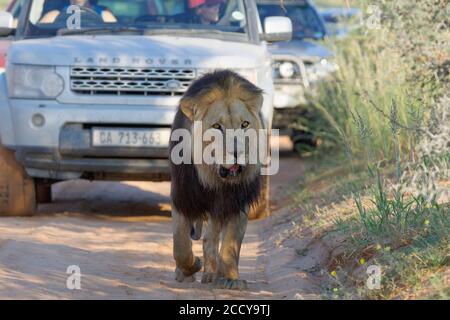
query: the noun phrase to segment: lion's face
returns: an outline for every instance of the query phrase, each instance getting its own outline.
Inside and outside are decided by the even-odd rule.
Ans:
[[[259,114],[263,100],[261,90],[252,88],[252,84],[243,81],[243,79],[233,77],[228,79],[227,86],[211,85],[203,89],[197,96],[182,99],[181,106],[183,113],[188,116],[193,123],[201,124],[201,128],[193,126],[193,140],[199,137],[203,137],[202,141],[204,154],[212,154],[214,162],[196,164],[198,175],[203,184],[216,187],[218,183],[239,183],[243,181],[254,179],[259,173],[260,167],[257,157],[260,135],[260,131],[263,127]],[[217,151],[220,146],[222,152]]]
[[[204,135],[208,130],[212,134],[223,137],[221,146],[223,151],[221,155],[214,153],[216,163],[206,168],[201,167],[197,169],[206,169],[213,172],[216,176],[228,183],[240,181],[243,178],[249,178],[254,176],[259,168],[256,163],[250,161],[250,149],[249,141],[246,141],[242,138],[247,132],[249,136],[251,131],[255,132],[256,139],[250,142],[257,145],[257,134],[261,128],[261,124],[258,115],[251,112],[244,101],[237,97],[230,98],[213,102],[207,110],[204,116],[200,116],[198,120],[202,122],[202,131]],[[213,143],[209,141],[203,141],[203,150],[207,150],[207,147]]]

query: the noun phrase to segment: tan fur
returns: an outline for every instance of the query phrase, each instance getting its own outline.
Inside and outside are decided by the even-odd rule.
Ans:
[[[217,123],[223,124],[224,129],[240,129],[241,125],[244,121],[248,121],[250,124],[248,128],[258,130],[263,128],[259,114],[263,101],[262,94],[254,94],[245,89],[240,82],[235,79],[231,79],[231,84],[227,91],[218,87],[214,87],[194,98],[183,98],[180,104],[182,112],[192,121],[201,121],[202,125],[203,133]],[[216,170],[209,165],[197,165],[199,177],[203,184],[212,188],[216,188],[222,182],[217,177]],[[259,171],[258,165],[248,165],[248,169],[238,182],[252,180]],[[210,142],[203,142],[204,149]]]
[[[180,110],[192,122],[201,120],[203,133],[218,123],[225,129],[241,129],[244,122],[249,122],[248,128],[259,130],[264,127],[261,121],[260,112],[263,101],[262,92],[235,74],[228,71],[225,85],[212,84],[208,83],[193,96],[188,94],[180,101]],[[214,282],[216,288],[231,289],[246,289],[246,281],[239,279],[238,265],[241,247],[247,224],[249,205],[241,212],[237,212],[224,222],[218,220],[209,214],[203,242],[204,266],[204,272],[202,283]],[[174,208],[173,212],[174,256],[176,263],[176,280],[181,281],[191,281],[194,274],[200,267],[200,262],[193,254],[190,233],[193,224]],[[241,175],[230,181],[219,178],[217,165],[196,164],[196,170],[201,184],[212,189],[221,190],[221,185],[229,183],[244,184],[252,180],[259,178],[260,168],[259,164],[246,164],[246,168]],[[204,142],[203,149],[210,143]]]

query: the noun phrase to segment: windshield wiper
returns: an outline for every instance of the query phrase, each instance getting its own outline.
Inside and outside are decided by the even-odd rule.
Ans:
[[[238,32],[234,31],[221,30],[215,29],[193,28],[187,27],[183,29],[173,29],[167,28],[153,29],[149,29],[145,30],[144,35],[157,35],[161,34],[172,35],[193,35],[191,34],[200,35],[209,35],[211,34],[224,36],[232,34],[241,34],[245,35],[245,33]]]
[[[95,28],[73,29],[62,29],[58,30],[57,34],[60,35],[64,35],[95,34],[99,34],[120,33],[132,33],[142,35],[145,31],[143,30],[138,28],[126,27],[118,27],[114,28],[108,27],[97,27],[99,28]]]

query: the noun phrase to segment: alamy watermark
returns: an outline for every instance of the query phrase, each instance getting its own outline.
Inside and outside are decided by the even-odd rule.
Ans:
[[[76,265],[72,265],[67,268],[66,272],[69,276],[67,278],[66,282],[66,286],[68,290],[81,290],[81,278],[82,276],[80,267]]]
[[[67,8],[66,13],[66,14],[70,16],[67,18],[66,25],[68,30],[80,30],[81,28],[81,10],[80,6],[76,5],[72,5]]]
[[[379,6],[375,5],[369,5],[367,8],[366,12],[369,16],[367,17],[367,21],[364,22],[365,26],[369,29],[374,30],[381,29],[381,21],[382,11]]]
[[[381,289],[382,271],[381,267],[377,265],[371,265],[367,268],[366,273],[368,277],[366,281],[366,287],[370,290],[377,290]]]
[[[192,127],[192,131],[187,129],[176,129],[172,132],[171,141],[176,143],[172,149],[170,156],[172,163],[176,165],[184,164],[209,165],[261,165],[261,175],[275,175],[279,169],[279,129],[269,131],[265,129],[227,129],[221,130],[210,128],[204,131],[202,121],[195,121]]]

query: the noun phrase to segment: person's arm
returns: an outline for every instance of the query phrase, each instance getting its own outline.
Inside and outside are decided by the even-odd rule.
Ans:
[[[56,19],[60,13],[60,11],[58,10],[54,10],[49,12],[42,17],[39,22],[42,23],[53,23]]]
[[[107,10],[103,10],[102,13],[102,17],[103,21],[109,23],[113,23],[117,22],[117,18],[113,15],[111,11]]]

